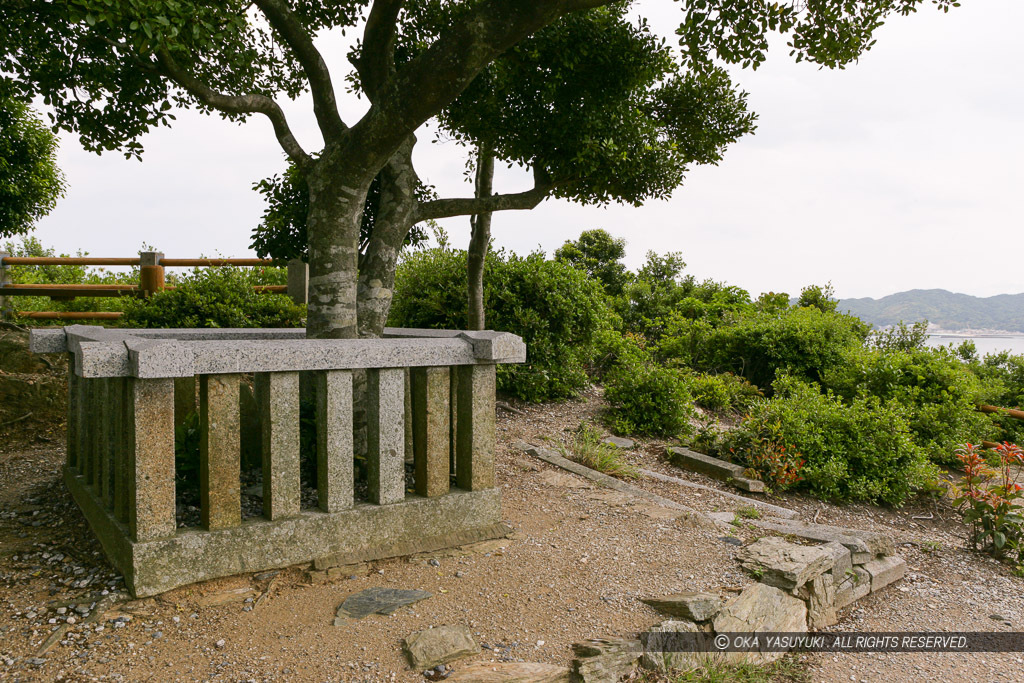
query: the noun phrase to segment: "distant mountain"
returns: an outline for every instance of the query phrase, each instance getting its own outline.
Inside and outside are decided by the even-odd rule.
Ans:
[[[1024,332],[1024,294],[1006,294],[983,298],[936,289],[923,290],[917,289],[889,295],[879,299],[861,298],[839,300],[838,311],[849,312],[878,327],[885,327],[901,322],[910,323],[926,320],[933,326],[945,330],[986,330],[1016,332]]]

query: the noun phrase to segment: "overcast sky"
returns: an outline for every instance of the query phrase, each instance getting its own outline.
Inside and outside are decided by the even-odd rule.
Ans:
[[[802,285],[832,282],[839,297],[877,297],[911,288],[940,288],[981,296],[1024,291],[1018,266],[1024,243],[1020,208],[1024,151],[1024,68],[1018,54],[1024,4],[1018,0],[969,0],[946,15],[925,6],[916,16],[894,18],[878,32],[876,48],[843,72],[794,63],[779,40],[763,68],[734,72],[759,117],[758,132],[729,148],[720,166],[696,168],[669,200],[649,202],[645,207],[587,207],[549,199],[533,211],[496,214],[492,225],[496,243],[523,254],[539,247],[549,253],[584,229],[600,227],[627,239],[627,264],[637,268],[648,250],[681,252],[692,274],[744,287],[754,295],[766,290],[798,293]],[[36,236],[64,253],[83,249],[96,256],[127,256],[147,242],[172,257],[249,256],[249,236],[264,207],[251,184],[284,168],[284,158],[266,121],[258,118],[240,126],[190,112],[180,112],[176,126],[146,135],[143,162],[84,153],[74,136],[63,136],[59,159],[70,190],[54,212],[39,223]],[[463,176],[466,151],[453,143],[430,144],[430,131],[422,131],[415,161],[422,177],[446,196],[466,196],[473,191]],[[309,151],[320,147],[308,99],[285,104],[293,129]],[[638,7],[669,40],[681,14],[670,0],[643,0]],[[340,83],[346,66],[340,37],[329,35],[318,40]],[[519,191],[531,183],[524,173],[499,169],[495,191]],[[455,245],[468,243],[468,218],[442,221]],[[359,118],[360,101],[345,98],[349,123]]]

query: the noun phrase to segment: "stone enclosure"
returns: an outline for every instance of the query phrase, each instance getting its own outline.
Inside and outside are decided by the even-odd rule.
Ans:
[[[525,362],[525,346],[519,337],[507,333],[387,329],[382,339],[306,340],[304,330],[110,330],[90,325],[32,331],[31,348],[38,353],[70,353],[66,484],[107,554],[135,596],[152,595],[189,583],[227,575],[282,567],[330,555],[352,562],[430,550],[497,537],[505,533],[494,476],[495,364]],[[199,414],[200,450],[199,466],[200,526],[180,529],[176,514],[175,429],[191,411]],[[300,388],[315,399],[316,508],[302,507],[300,476]],[[262,517],[243,520],[241,512],[241,453],[243,440],[254,441],[262,469]],[[355,373],[365,373],[365,481],[355,482],[353,416]],[[245,415],[244,387],[252,381],[255,415]],[[412,462],[414,487],[407,490],[406,462]]]

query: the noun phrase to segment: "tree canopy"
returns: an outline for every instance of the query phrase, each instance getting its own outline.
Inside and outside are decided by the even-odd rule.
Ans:
[[[7,237],[28,232],[36,221],[50,212],[65,190],[64,177],[56,163],[57,139],[24,102],[4,94],[0,89],[0,236]]]
[[[716,116],[701,98],[734,93],[721,64],[759,65],[766,58],[769,35],[787,33],[793,57],[834,68],[849,63],[873,45],[873,32],[891,15],[913,13],[925,0],[680,0],[679,60],[641,72],[650,80],[636,83],[635,109],[571,92],[585,80],[614,74],[577,74],[572,55],[556,48],[560,39],[577,41],[594,27],[575,23],[584,12],[604,7],[611,22],[625,3],[595,0],[231,0],[213,4],[189,0],[8,0],[0,5],[0,75],[25,98],[40,96],[51,110],[56,127],[77,132],[86,149],[141,155],[141,136],[156,126],[172,124],[176,107],[193,107],[239,121],[258,113],[271,121],[278,144],[304,176],[308,190],[307,234],[312,288],[308,330],[315,337],[343,337],[379,333],[389,305],[397,253],[413,224],[426,219],[532,206],[551,193],[599,202],[665,194],[681,161],[708,163],[730,139],[700,117]],[[492,137],[498,158],[532,165],[537,187],[521,194],[411,202],[417,182],[411,159],[415,131],[431,117],[439,117],[457,136]],[[362,37],[349,76],[371,104],[357,119],[339,109],[332,72],[313,41],[330,29],[359,30]],[[277,100],[309,90],[325,147],[317,152],[302,148]],[[605,125],[627,127],[617,139],[587,120],[590,137],[574,140],[570,115],[598,110],[609,107]],[[378,176],[382,200],[365,250],[360,252],[360,231],[367,194]],[[502,78],[543,77],[533,81],[540,91],[496,105],[488,93],[503,93]],[[609,149],[630,154],[652,173],[624,174],[602,163]],[[556,113],[570,117],[548,131],[529,130],[529,117],[552,113],[560,101],[573,105]],[[549,28],[554,32],[528,50],[520,45]],[[685,126],[671,128],[682,107],[692,107]],[[543,146],[560,132],[572,145]],[[957,0],[931,0],[945,11]]]

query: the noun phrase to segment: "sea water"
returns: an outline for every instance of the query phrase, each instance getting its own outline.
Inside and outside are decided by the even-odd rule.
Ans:
[[[1008,351],[1014,354],[1024,354],[1024,335],[974,335],[947,333],[940,334],[929,334],[926,341],[927,345],[934,347],[952,345],[956,346],[967,340],[971,340],[975,343],[978,354],[982,357],[987,354]]]

